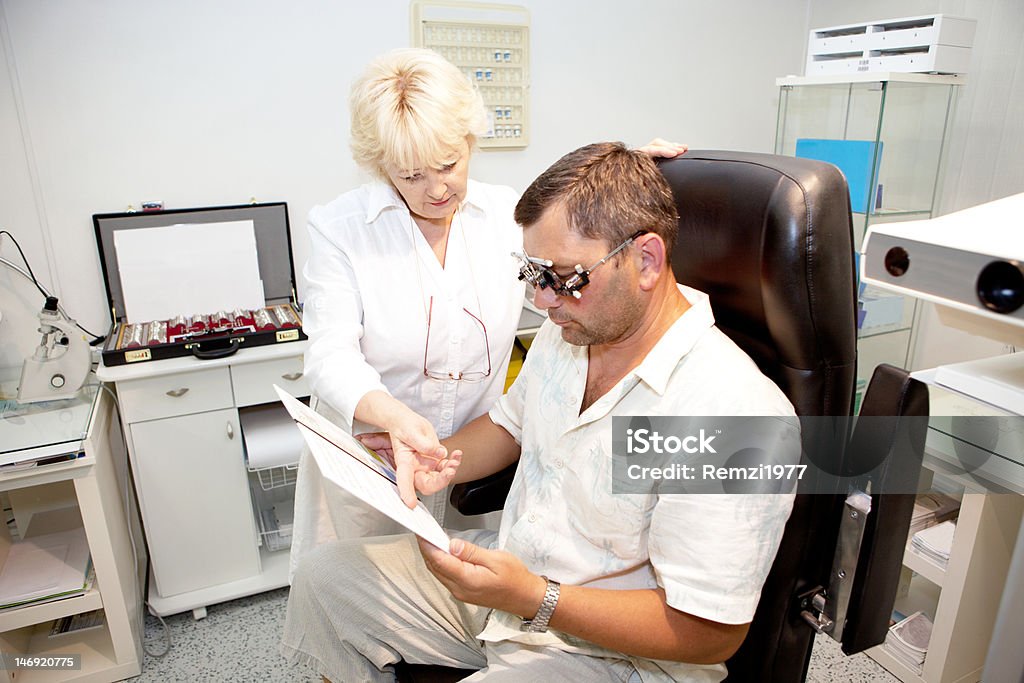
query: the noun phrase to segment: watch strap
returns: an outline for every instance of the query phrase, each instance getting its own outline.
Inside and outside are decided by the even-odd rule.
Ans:
[[[548,629],[548,624],[557,604],[560,593],[560,583],[542,575],[547,583],[544,596],[536,615],[531,619],[523,619],[520,629],[526,632],[546,632]]]

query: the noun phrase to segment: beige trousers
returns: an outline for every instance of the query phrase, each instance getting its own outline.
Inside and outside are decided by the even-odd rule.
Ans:
[[[394,681],[392,665],[401,659],[411,663],[434,664],[467,669],[467,680],[518,683],[529,681],[584,681],[588,682],[640,680],[629,660],[583,656],[548,647],[532,647],[510,642],[484,643],[476,639],[491,610],[457,601],[427,570],[412,535],[404,535],[340,541],[320,546],[301,560],[292,583],[281,650],[292,661],[304,661],[333,682]],[[496,534],[490,531],[469,531],[456,534],[478,545],[490,546]]]

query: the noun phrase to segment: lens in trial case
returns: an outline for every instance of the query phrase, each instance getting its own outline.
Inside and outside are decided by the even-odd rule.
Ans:
[[[151,346],[163,344],[167,342],[167,321],[152,321],[146,325],[146,332],[145,337],[147,346]]]
[[[276,319],[267,308],[262,308],[254,313],[254,320],[256,329],[260,331],[265,331],[277,329]]]
[[[273,310],[278,321],[281,327],[299,327],[300,323],[297,317],[289,306],[285,305],[278,305],[273,307]]]

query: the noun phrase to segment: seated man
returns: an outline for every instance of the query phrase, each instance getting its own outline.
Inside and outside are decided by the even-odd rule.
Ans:
[[[392,680],[391,666],[397,659],[481,670],[465,680],[660,680],[717,681],[725,677],[724,662],[743,641],[794,499],[788,494],[614,494],[612,488],[612,418],[616,415],[795,415],[783,393],[715,325],[707,295],[677,284],[669,260],[679,223],[670,189],[650,158],[617,143],[584,146],[562,158],[530,185],[516,207],[515,218],[524,228],[523,276],[536,285],[535,303],[549,313],[514,384],[491,410],[445,441],[452,460],[439,464],[424,459],[415,475],[416,487],[427,494],[449,482],[475,480],[520,459],[498,533],[467,531],[451,541],[451,555],[409,535],[345,541],[321,547],[302,564],[293,582],[282,649],[294,659],[306,659],[333,681]],[[591,267],[581,278],[576,264]]]

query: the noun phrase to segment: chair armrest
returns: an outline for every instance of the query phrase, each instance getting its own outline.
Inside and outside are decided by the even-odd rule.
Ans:
[[[502,509],[516,471],[517,463],[513,463],[501,471],[478,480],[455,485],[451,491],[450,500],[451,504],[464,515],[478,515]]]

